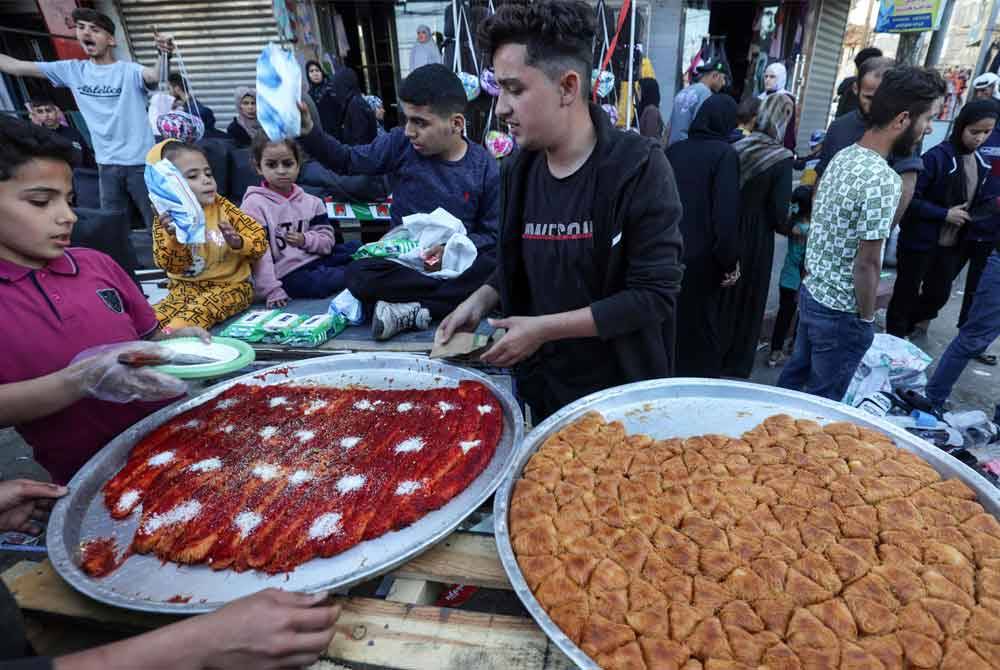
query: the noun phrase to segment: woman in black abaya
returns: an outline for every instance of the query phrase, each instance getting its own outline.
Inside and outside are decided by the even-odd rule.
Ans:
[[[671,145],[665,152],[673,167],[683,208],[683,217],[680,224],[684,240],[684,257],[685,271],[677,308],[677,349],[675,371],[678,376],[717,377],[721,374],[719,307],[722,296],[739,278],[738,262],[739,254],[738,220],[739,204],[739,158],[728,139],[736,124],[737,103],[728,95],[716,94],[707,98],[696,113],[687,139]]]
[[[770,284],[774,251],[774,235],[786,225],[792,189],[794,155],[783,144],[787,126],[794,114],[794,101],[790,96],[779,92],[770,96],[762,103],[753,133],[733,145],[739,155],[741,203],[739,222],[741,280],[723,299],[721,316],[724,332],[722,374],[727,377],[750,378],[760,338]]]

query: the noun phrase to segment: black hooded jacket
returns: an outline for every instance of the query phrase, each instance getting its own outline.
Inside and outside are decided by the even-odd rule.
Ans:
[[[600,340],[606,343],[608,355],[616,359],[621,377],[607,380],[607,387],[672,375],[673,366],[676,300],[682,279],[682,241],[678,227],[681,209],[672,171],[659,144],[639,136],[614,129],[603,109],[591,104],[589,112],[597,133],[596,158],[598,175],[593,200],[595,267],[604,268],[601,297],[590,305]],[[501,233],[497,269],[488,284],[498,291],[503,315],[530,315],[530,293],[522,267],[522,236],[528,177],[535,161],[544,160],[543,152],[522,150],[505,161],[501,173]]]
[[[361,93],[357,75],[351,68],[345,67],[337,71],[333,78],[333,85],[336,97],[340,107],[341,117],[336,121],[333,135],[342,142],[349,145],[366,145],[372,142],[377,134],[377,122],[374,112],[364,99]]]

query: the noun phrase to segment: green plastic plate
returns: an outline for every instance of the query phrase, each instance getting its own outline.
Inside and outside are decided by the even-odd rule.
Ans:
[[[202,379],[223,376],[243,369],[255,360],[255,353],[251,346],[237,339],[222,337],[213,337],[210,346],[195,337],[183,337],[163,340],[156,343],[183,353],[211,357],[219,360],[220,362],[200,365],[170,365],[158,366],[154,369],[182,379]]]

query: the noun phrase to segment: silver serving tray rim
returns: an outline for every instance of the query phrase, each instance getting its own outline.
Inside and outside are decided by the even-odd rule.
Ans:
[[[448,536],[466,517],[486,501],[503,480],[516,448],[523,438],[523,416],[512,394],[483,373],[420,356],[391,353],[336,354],[277,365],[213,385],[202,393],[162,409],[134,425],[106,445],[69,482],[70,493],[54,505],[47,530],[48,556],[57,573],[75,589],[100,602],[132,610],[173,614],[192,614],[213,611],[232,599],[269,587],[308,592],[342,589],[393,570]],[[153,555],[134,555],[108,576],[98,580],[84,573],[79,565],[81,541],[112,535],[122,551],[134,533],[137,514],[123,521],[113,521],[104,506],[100,488],[121,468],[133,446],[149,432],[183,412],[204,403],[236,384],[314,383],[333,386],[359,385],[385,389],[430,388],[455,385],[464,380],[478,381],[488,387],[503,408],[503,430],[495,454],[485,469],[465,490],[441,508],[429,513],[412,525],[362,543],[336,556],[311,560],[286,575],[267,575],[257,572],[212,571],[209,567],[163,563]],[[190,585],[203,583],[221,588],[222,596],[208,598]],[[185,602],[168,602],[172,594],[191,598]],[[104,523],[99,529],[85,523],[95,518]]]
[[[977,493],[979,501],[989,513],[1000,517],[1000,490],[971,468],[937,448],[896,426],[861,410],[836,402],[790,390],[744,382],[690,378],[672,378],[633,383],[597,392],[566,406],[535,427],[526,437],[515,455],[507,477],[494,495],[494,528],[499,556],[515,592],[536,622],[565,655],[583,670],[601,670],[599,666],[556,625],[533,595],[519,567],[510,541],[508,515],[513,488],[527,462],[547,438],[590,411],[599,411],[609,420],[623,419],[630,432],[646,432],[660,439],[672,436],[643,430],[642,424],[651,422],[657,414],[670,413],[669,405],[690,401],[704,401],[700,410],[710,414],[724,410],[720,401],[746,401],[747,412],[737,420],[750,419],[754,425],[767,416],[753,417],[754,404],[768,415],[784,412],[798,418],[810,418],[822,422],[851,421],[887,434],[901,447],[919,455],[944,477],[957,477]],[[728,418],[719,416],[717,428],[677,436],[714,432],[728,435],[723,422]],[[676,420],[683,423],[686,417],[680,416]],[[688,412],[693,407],[682,407]]]

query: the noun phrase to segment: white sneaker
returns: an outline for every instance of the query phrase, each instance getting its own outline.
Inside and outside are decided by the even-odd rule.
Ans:
[[[409,330],[424,330],[428,328],[432,319],[428,309],[422,308],[419,302],[399,303],[393,303],[378,301],[375,307],[372,323],[372,333],[375,340],[385,340],[393,337],[401,332]]]

